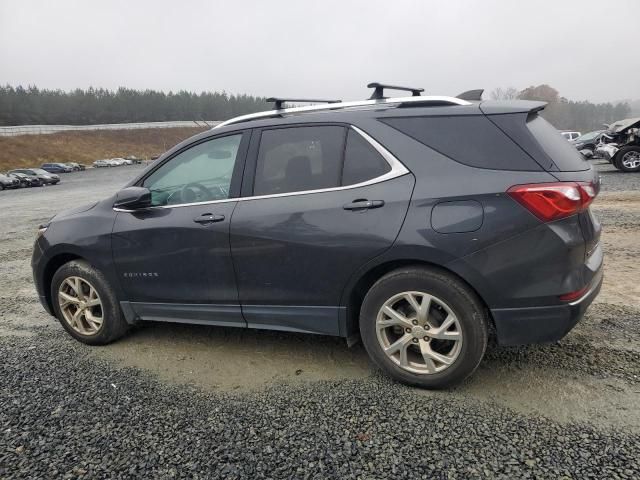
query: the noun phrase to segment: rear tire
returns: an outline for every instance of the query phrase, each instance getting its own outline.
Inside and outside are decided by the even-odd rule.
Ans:
[[[622,171],[627,173],[632,172],[640,172],[640,146],[627,146],[620,149],[617,153],[616,157],[615,166]]]
[[[394,379],[409,385],[433,389],[449,387],[460,382],[474,372],[484,355],[488,338],[488,319],[484,306],[475,293],[459,280],[443,270],[419,267],[409,267],[395,270],[385,275],[373,285],[365,297],[360,313],[360,331],[365,348],[375,364]]]
[[[62,265],[54,274],[51,285],[51,296],[56,316],[67,332],[77,340],[83,343],[91,345],[102,345],[107,344],[123,336],[127,332],[129,326],[123,317],[116,296],[101,272],[85,261],[75,260]]]

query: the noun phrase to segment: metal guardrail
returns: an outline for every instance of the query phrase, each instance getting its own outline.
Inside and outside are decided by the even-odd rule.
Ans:
[[[213,127],[222,122],[218,121],[168,121],[166,122],[123,123],[117,124],[85,125],[32,125],[10,126],[0,127],[0,136],[11,136],[28,135],[49,134],[67,131],[84,131],[107,130],[120,130],[141,129],[164,128],[189,127]]]

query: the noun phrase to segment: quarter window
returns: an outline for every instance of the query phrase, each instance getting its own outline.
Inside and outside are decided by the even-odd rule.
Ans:
[[[229,199],[229,191],[233,172],[237,157],[242,135],[238,134],[206,141],[180,153],[164,164],[143,181],[143,185],[151,191],[152,199],[152,205],[159,206]]]
[[[361,135],[351,129],[348,134],[345,152],[345,157],[342,178],[342,185],[351,185],[367,181],[376,178],[385,174],[391,170],[390,166],[387,162],[369,142],[364,139]]]
[[[254,185],[254,195],[266,195],[338,187],[341,183],[341,176],[345,128],[338,126],[311,126],[309,127],[297,127],[266,130],[262,132],[257,161]]]

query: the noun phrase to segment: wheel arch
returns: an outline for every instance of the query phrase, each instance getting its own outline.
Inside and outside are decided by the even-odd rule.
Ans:
[[[342,305],[346,307],[341,329],[341,333],[348,339],[349,344],[354,343],[353,338],[359,334],[359,316],[364,298],[369,289],[381,278],[388,273],[399,268],[408,267],[422,267],[443,272],[455,278],[471,290],[477,297],[484,307],[491,322],[490,331],[495,331],[494,321],[489,308],[481,293],[467,280],[451,269],[437,263],[416,257],[390,259],[373,265],[356,276],[345,290]]]
[[[75,253],[64,252],[57,254],[48,260],[43,270],[42,279],[42,289],[50,312],[54,312],[53,300],[51,294],[51,285],[54,275],[59,268],[70,261],[77,260],[86,260],[85,258]]]

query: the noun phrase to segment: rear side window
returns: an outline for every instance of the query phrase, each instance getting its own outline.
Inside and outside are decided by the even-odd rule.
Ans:
[[[379,154],[377,150],[359,134],[353,130],[349,130],[346,144],[344,165],[342,177],[342,185],[351,185],[367,181],[383,175],[391,170],[390,166],[384,158]]]
[[[495,125],[483,115],[439,117],[432,116],[420,117],[384,118],[379,120],[383,122],[457,162],[470,166],[487,169],[504,170],[537,171],[541,170],[540,165],[536,162]]]
[[[574,146],[570,143],[550,124],[544,119],[537,114],[531,114],[527,120],[527,127],[547,156],[553,161],[560,171],[580,171],[589,169],[590,165],[582,157]]]
[[[337,187],[341,184],[342,162],[345,137],[345,128],[338,126],[312,126],[308,127],[295,127],[266,130],[262,132],[257,160],[254,184],[254,195],[266,195]]]

